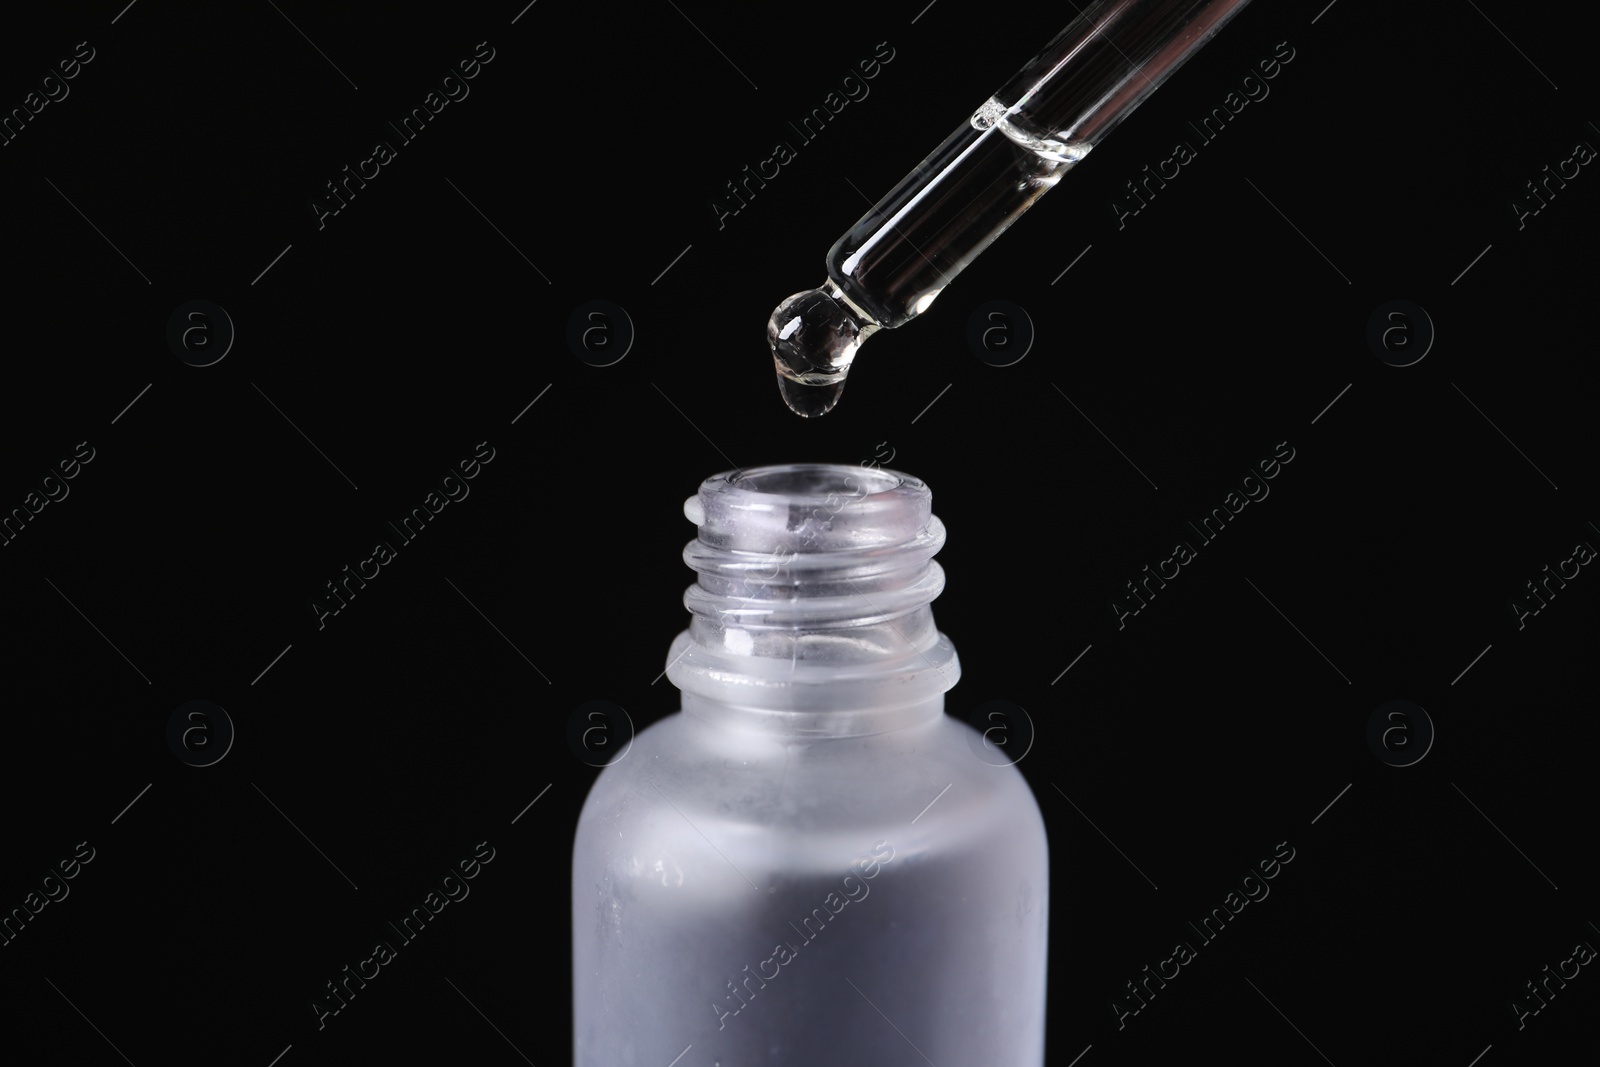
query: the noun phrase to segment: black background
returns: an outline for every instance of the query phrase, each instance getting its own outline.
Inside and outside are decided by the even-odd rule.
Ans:
[[[1035,736],[1020,764],[1042,807],[1052,847],[1049,1062],[1089,1066],[1221,1054],[1285,1063],[1542,1063],[1592,1033],[1600,981],[1587,967],[1520,1030],[1511,999],[1600,931],[1592,861],[1596,596],[1587,567],[1520,630],[1511,598],[1600,532],[1592,458],[1595,178],[1587,166],[1519,229],[1513,198],[1581,141],[1600,145],[1585,16],[1492,2],[1395,7],[1370,0],[1253,4],[911,324],[870,340],[835,413],[804,422],[782,408],[762,335],[768,312],[785,295],[820,283],[827,246],[1072,16],[954,0],[845,8],[690,3],[456,4],[210,6],[113,2],[38,10],[0,32],[0,108],[10,111],[82,40],[96,56],[0,153],[7,337],[0,506],[8,514],[83,440],[95,458],[0,551],[7,638],[0,908],[9,913],[82,840],[96,858],[0,952],[4,1052],[17,1062],[306,1064],[434,1056],[475,1063],[570,1062],[569,868],[574,822],[594,773],[566,742],[569,715],[588,700],[614,701],[639,729],[675,709],[664,653],[685,622],[682,503],[709,474],[773,462],[882,460],[929,481],[950,535],[937,617],[964,661],[951,714],[1001,699],[1025,710]],[[321,1030],[307,1002],[480,840],[496,850],[471,891]],[[1271,889],[1121,1030],[1111,1002],[1280,841],[1296,850]],[[1270,489],[1120,630],[1111,600],[1281,441],[1295,450]],[[495,55],[455,102],[319,231],[312,201],[482,40]],[[321,628],[311,602],[482,440],[496,456],[426,531]],[[1110,201],[1284,40],[1295,56],[1226,130],[1120,230]],[[238,735],[221,763],[187,767],[166,743],[172,710],[197,698],[225,707]],[[190,367],[165,342],[172,310],[197,298],[225,307],[238,335],[221,363]],[[591,298],[625,307],[638,336],[620,363],[589,366],[565,342],[569,315]],[[1373,709],[1399,698],[1425,707],[1437,736],[1421,763],[1388,767],[1365,741]],[[1366,343],[1369,315],[1396,298],[1424,307],[1438,334],[1421,363],[1390,367]],[[995,368],[967,347],[968,316],[994,298],[1026,308],[1037,334],[1024,360]],[[810,145],[788,129],[885,40],[895,57]],[[711,200],[782,139],[798,157],[720,228]]]

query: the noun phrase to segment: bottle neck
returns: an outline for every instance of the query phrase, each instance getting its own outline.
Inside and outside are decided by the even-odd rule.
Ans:
[[[936,628],[929,603],[943,590],[943,570],[931,559],[945,541],[944,527],[931,513],[931,496],[923,482],[895,472],[829,465],[795,465],[729,473],[707,480],[684,508],[700,533],[684,550],[684,559],[698,576],[683,598],[692,620],[669,651],[667,675],[683,693],[683,710],[703,720],[737,729],[789,736],[860,736],[926,722],[943,713],[943,695],[960,677],[955,648]]]
[[[940,720],[944,712],[944,697],[942,693],[919,703],[817,711],[796,711],[741,705],[684,691],[681,704],[683,713],[720,730],[757,735],[774,740],[818,740],[869,736],[923,725]]]

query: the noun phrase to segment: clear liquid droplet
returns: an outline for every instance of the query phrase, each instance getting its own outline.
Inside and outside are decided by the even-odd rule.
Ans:
[[[844,387],[844,381],[817,385],[800,384],[778,373],[777,378],[781,394],[790,410],[803,417],[809,418],[821,416],[832,410],[838,402]]]

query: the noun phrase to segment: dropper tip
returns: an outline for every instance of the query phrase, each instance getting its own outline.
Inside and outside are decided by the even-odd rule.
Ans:
[[[802,417],[809,418],[818,417],[829,412],[837,405],[844,387],[844,382],[810,385],[797,382],[779,373],[777,379],[783,399],[791,411]]]

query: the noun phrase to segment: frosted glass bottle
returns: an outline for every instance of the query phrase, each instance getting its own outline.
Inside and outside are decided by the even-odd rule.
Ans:
[[[943,571],[932,559],[945,538],[925,484],[898,471],[790,464],[710,477],[683,508],[700,531],[683,552],[699,579],[684,595],[692,620],[669,649],[667,675],[682,692],[682,710],[650,726],[595,781],[580,816],[573,862],[574,1059],[577,1067],[880,1067],[931,1063],[941,1067],[1041,1067],[1044,1041],[1048,876],[1046,835],[1036,801],[1016,767],[984,757],[978,733],[944,712],[943,695],[960,676],[954,647],[935,627],[929,603],[943,590]]]

